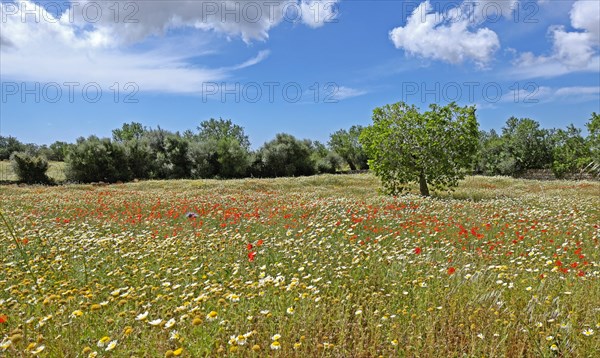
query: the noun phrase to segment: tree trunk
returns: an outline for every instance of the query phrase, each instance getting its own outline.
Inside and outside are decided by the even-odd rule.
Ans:
[[[426,197],[430,196],[430,195],[426,179],[425,175],[423,171],[421,171],[420,174],[419,178],[420,190],[421,195]]]
[[[356,166],[354,164],[351,160],[347,160],[347,164],[348,163],[351,170],[354,171],[356,170]]]

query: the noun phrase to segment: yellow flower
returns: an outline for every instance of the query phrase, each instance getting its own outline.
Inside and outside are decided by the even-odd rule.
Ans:
[[[96,311],[101,309],[101,305],[99,304],[93,304],[90,308],[91,311]]]
[[[281,348],[281,346],[279,342],[277,341],[275,341],[271,343],[270,348],[273,350],[277,350]]]
[[[110,337],[106,336],[104,336],[97,342],[97,346],[100,347],[104,347],[106,343],[110,341]]]
[[[391,341],[391,343],[393,346],[397,346],[398,345],[398,341],[399,340],[395,339]]]
[[[261,347],[257,344],[256,344],[252,346],[252,350],[256,352],[260,351]]]
[[[126,336],[132,333],[133,332],[133,328],[130,326],[126,326],[124,329],[123,334]]]
[[[75,310],[77,311],[73,311],[72,314],[73,317],[79,317],[83,315],[83,312],[80,310]]]
[[[192,322],[192,323],[194,326],[198,326],[198,325],[202,324],[202,319],[198,317],[195,317]]]
[[[183,350],[183,348],[180,348],[176,349],[174,352],[173,350],[173,355],[176,356],[180,356],[182,354]]]
[[[299,349],[301,346],[302,345],[301,342],[296,342],[295,344],[294,342],[293,348],[295,349]]]
[[[296,310],[292,307],[288,307],[290,308],[287,308],[286,312],[291,315],[293,315],[295,311]]]
[[[214,321],[217,317],[218,315],[216,311],[212,311],[206,316],[207,320],[212,321]]]
[[[276,334],[270,338],[274,341],[278,341],[281,337],[281,335],[280,334]]]
[[[88,346],[86,346],[82,351],[82,352],[84,355],[88,354],[93,350]]]
[[[169,350],[165,352],[165,358],[169,358],[174,356],[174,352],[171,350]]]

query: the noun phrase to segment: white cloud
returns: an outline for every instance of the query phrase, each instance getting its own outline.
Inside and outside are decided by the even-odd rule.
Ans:
[[[342,100],[351,98],[361,96],[367,93],[368,92],[363,90],[347,87],[341,86],[336,89],[338,90],[333,93],[334,100]]]
[[[510,18],[513,12],[519,5],[520,1],[516,0],[475,0],[477,1],[466,0],[462,5],[463,10],[462,12],[466,14],[470,13],[469,9],[472,9],[472,16],[473,20],[480,23],[486,21],[486,20],[495,22],[500,18]]]
[[[299,5],[301,12],[301,18],[303,23],[312,28],[317,28],[322,26],[329,22],[334,22],[337,18],[338,14],[338,10],[337,8],[339,0],[301,0]]]
[[[471,60],[481,67],[485,67],[491,60],[494,53],[500,46],[497,34],[488,28],[473,29],[473,23],[470,16],[460,16],[450,13],[443,14],[432,12],[433,8],[429,1],[425,1],[418,6],[408,18],[405,26],[393,29],[389,34],[390,38],[396,47],[405,51],[409,54],[456,64]]]
[[[0,37],[2,61],[0,70],[4,80],[46,82],[77,82],[81,83],[96,82],[104,89],[116,82],[122,83],[135,82],[141,91],[152,91],[176,93],[199,93],[203,83],[227,80],[234,71],[258,64],[269,56],[269,51],[260,51],[255,57],[237,65],[209,68],[193,63],[189,60],[213,52],[214,36],[207,36],[207,31],[241,38],[246,42],[266,40],[270,29],[285,20],[284,11],[295,8],[300,9],[302,5],[295,0],[256,2],[232,1],[181,0],[133,1],[127,0],[103,1],[81,0],[71,3],[71,7],[58,12],[59,19],[41,6],[26,0],[17,2],[1,2],[0,9],[2,20],[0,24]],[[318,23],[327,19],[322,18],[310,23],[310,27],[318,27]],[[187,29],[184,36],[172,31],[177,29]],[[52,6],[66,6],[61,1]]]
[[[575,72],[600,72],[600,58],[597,51],[600,46],[600,1],[579,0],[573,4],[570,14],[572,28],[582,31],[568,31],[562,26],[552,26],[549,30],[553,45],[551,54],[537,56],[530,52],[521,53],[513,63],[514,67],[512,73],[521,77],[529,78],[540,77],[553,77]]]
[[[531,88],[521,89],[507,93],[502,97],[500,102],[506,103],[511,102],[528,104],[558,102],[562,102],[577,103],[591,101],[596,101],[600,100],[600,88],[588,86],[575,86],[555,88],[546,86],[532,86]]]

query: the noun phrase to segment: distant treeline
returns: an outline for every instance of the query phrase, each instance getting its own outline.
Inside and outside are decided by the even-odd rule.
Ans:
[[[305,139],[298,139],[289,134],[279,134],[257,150],[251,150],[249,140],[242,127],[224,119],[211,119],[201,123],[194,131],[188,130],[183,133],[145,127],[139,123],[127,123],[112,132],[112,138],[81,137],[74,143],[56,142],[48,146],[22,143],[14,137],[0,137],[0,160],[11,159],[15,171],[23,182],[36,183],[50,180],[44,174],[48,167],[47,160],[66,162],[66,178],[72,182],[123,182],[139,179],[226,178],[304,176],[322,173],[333,173],[345,169],[368,169],[368,159],[359,141],[363,127],[355,126],[332,133],[327,144]],[[584,137],[581,130],[571,125],[564,129],[543,129],[534,119],[510,117],[499,134],[494,130],[480,132],[479,149],[472,166],[473,174],[518,176],[530,169],[551,169],[558,178],[574,173],[594,162],[600,163],[600,116],[593,113],[587,124],[588,135]]]

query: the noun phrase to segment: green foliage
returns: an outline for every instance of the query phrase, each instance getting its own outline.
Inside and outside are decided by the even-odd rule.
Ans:
[[[128,167],[131,173],[132,178],[137,179],[149,179],[155,170],[156,161],[155,156],[150,147],[149,140],[145,138],[137,140],[130,140],[123,143],[126,155]]]
[[[106,138],[100,139],[95,136],[91,136],[86,139],[80,137],[69,152],[66,159],[66,176],[69,181],[89,183],[90,182],[100,182],[113,183],[119,181],[127,181],[131,179],[131,173],[128,166],[126,151],[124,145],[110,140]]]
[[[514,168],[511,174],[516,175],[520,174],[529,169],[538,169],[549,168],[552,163],[552,151],[549,139],[549,131],[541,128],[538,122],[528,118],[519,119],[512,117],[507,120],[502,135],[505,145],[505,150],[510,157],[514,160]]]
[[[47,184],[51,182],[46,173],[49,167],[49,164],[46,158],[39,156],[34,156],[25,152],[12,152],[10,159],[13,170],[21,182],[29,184]]]
[[[359,140],[360,135],[364,127],[354,125],[348,131],[341,129],[330,135],[329,146],[347,163],[351,170],[362,169],[368,169],[368,158]]]
[[[429,111],[422,113],[414,106],[400,102],[375,109],[373,113],[373,125],[364,129],[360,136],[360,141],[369,157],[369,166],[382,181],[384,189],[387,193],[395,195],[404,192],[411,182],[419,182],[421,194],[425,196],[429,195],[429,184],[435,189],[453,188],[465,175],[467,169],[471,167],[473,158],[478,146],[478,126],[474,107],[460,107],[453,103],[443,107],[432,104]]]
[[[593,112],[590,118],[586,124],[589,134],[587,140],[589,147],[591,151],[592,158],[596,164],[600,165],[600,115],[594,112]]]
[[[203,121],[198,128],[199,131],[198,138],[202,141],[214,140],[219,141],[225,139],[235,139],[243,149],[249,150],[250,144],[247,134],[245,135],[243,127],[233,124],[231,120],[215,119],[211,118],[211,120]]]
[[[213,139],[194,143],[190,151],[190,156],[193,163],[192,172],[192,176],[196,178],[212,178],[216,177],[225,178],[238,178],[246,176],[251,163],[250,154],[234,137],[217,140]]]
[[[166,137],[164,148],[165,146],[165,156],[163,164],[165,165],[166,177],[169,179],[182,179],[191,177],[192,167],[192,162],[189,156],[189,146],[190,144],[188,140],[178,135],[170,135]]]
[[[269,177],[280,177],[303,176],[312,175],[316,173],[314,157],[312,155],[311,142],[307,140],[297,140],[294,136],[287,134],[277,134],[275,139],[267,143],[258,151],[254,166],[253,172],[260,176]]]
[[[190,152],[190,156],[193,162],[192,175],[198,178],[211,178],[215,177],[226,178],[239,178],[247,175],[251,162],[249,149],[250,143],[241,126],[233,124],[230,120],[216,119],[211,119],[201,123],[199,127],[199,133],[196,137],[190,133],[186,136],[195,141]]]
[[[13,152],[21,152],[26,150],[25,145],[16,138],[11,136],[5,137],[0,135],[0,160],[8,160]]]
[[[552,153],[553,157],[552,170],[556,177],[561,178],[568,174],[574,173],[586,166],[591,160],[591,153],[585,140],[581,135],[581,130],[576,128],[572,124],[565,130],[559,129],[552,135],[553,147]]]
[[[120,129],[116,129],[112,131],[113,136],[113,140],[119,142],[123,142],[141,139],[146,131],[142,124],[135,122],[128,123],[124,123]]]
[[[57,141],[53,143],[49,146],[50,155],[49,153],[48,158],[49,159],[55,161],[64,161],[70,147],[70,144],[61,141]]]
[[[322,143],[318,141],[313,141],[310,146],[309,146],[312,152],[311,157],[316,166],[315,168],[316,172],[320,174],[327,173],[331,174],[336,173],[341,166],[343,159],[335,152],[329,149]]]

